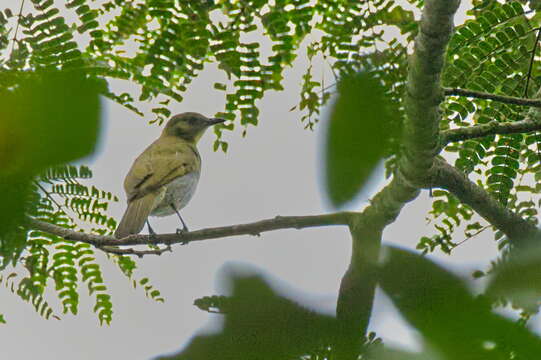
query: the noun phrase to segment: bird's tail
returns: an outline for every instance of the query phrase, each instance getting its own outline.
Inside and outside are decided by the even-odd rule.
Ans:
[[[156,197],[156,193],[150,193],[143,197],[130,201],[126,210],[114,234],[115,237],[119,239],[132,234],[138,234],[144,226],[146,220],[153,208]]]

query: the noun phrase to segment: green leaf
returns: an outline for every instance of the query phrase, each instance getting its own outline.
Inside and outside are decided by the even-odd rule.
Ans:
[[[35,174],[49,166],[76,160],[93,152],[96,143],[99,127],[100,109],[98,83],[85,79],[83,75],[76,72],[49,72],[33,76],[22,82],[16,91],[3,91],[0,102],[3,110],[2,117],[3,128],[0,134],[3,144],[16,142],[17,146],[2,149],[0,163],[3,173],[20,173]]]
[[[214,87],[215,89],[225,91],[227,88],[226,84],[216,82],[215,84],[214,82]]]
[[[13,90],[0,90],[0,177],[0,192],[4,194],[0,206],[0,255],[4,260],[15,259],[24,245],[25,236],[17,232],[18,226],[23,220],[24,213],[28,210],[32,178],[49,166],[76,160],[91,153],[94,149],[98,134],[100,109],[97,84],[85,79],[81,74],[74,72],[44,72],[24,77]]]
[[[232,290],[232,295],[228,300],[227,312],[224,319],[220,319],[222,330],[218,333],[197,335],[177,354],[163,356],[159,359],[188,359],[192,360],[213,359],[256,359],[260,360],[293,359],[305,358],[307,353],[336,341],[341,341],[339,325],[335,318],[308,310],[304,307],[277,294],[260,276],[231,276]],[[353,358],[350,353],[349,356],[337,356],[332,359]]]
[[[382,159],[387,141],[392,135],[392,120],[383,87],[380,82],[367,72],[359,72],[352,75],[345,76],[338,85],[339,94],[331,114],[330,123],[326,135],[327,139],[325,159],[326,167],[326,191],[333,205],[340,206],[354,197],[361,189],[377,164]]]
[[[409,323],[419,331],[429,344],[433,346],[443,355],[444,359],[488,359],[511,358],[512,353],[515,358],[534,359],[541,350],[541,339],[527,328],[518,326],[510,320],[491,312],[490,305],[481,299],[474,299],[461,279],[422,256],[408,251],[388,246],[384,250],[384,262],[380,275],[380,285]]]
[[[511,261],[505,263],[496,268],[496,272],[493,278],[487,289],[487,294],[494,296],[504,296],[512,301],[514,305],[531,312],[537,312],[541,298],[541,282],[538,280],[541,279],[541,256],[538,249],[529,249],[529,251],[524,251],[513,257]]]
[[[388,25],[394,25],[400,28],[403,34],[408,30],[408,26],[414,21],[414,15],[413,11],[408,11],[401,7],[402,6],[397,5],[390,11],[381,11],[380,14],[382,21]]]

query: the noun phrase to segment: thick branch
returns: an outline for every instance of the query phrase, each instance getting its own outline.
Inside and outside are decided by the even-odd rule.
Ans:
[[[514,245],[522,245],[526,242],[541,237],[541,233],[534,223],[528,221],[505,207],[496,200],[482,188],[471,181],[462,173],[442,159],[438,159],[436,168],[432,175],[433,187],[440,187],[449,191],[454,195],[462,202],[470,206],[481,216],[490,223],[506,234]]]
[[[451,142],[483,137],[489,135],[501,134],[524,133],[541,130],[541,122],[530,118],[524,120],[513,122],[504,122],[492,121],[488,123],[472,126],[443,131],[440,136],[440,142],[442,146],[444,146]]]
[[[371,204],[361,213],[353,214],[350,229],[352,236],[352,252],[351,259],[348,269],[342,278],[337,305],[337,315],[343,331],[342,337],[344,341],[340,346],[348,346],[348,349],[359,349],[362,338],[359,334],[366,334],[371,315],[376,285],[376,273],[383,230],[385,226],[393,222],[399,214],[404,205],[415,198],[420,191],[416,188],[412,187],[406,182],[399,172],[388,185],[383,189],[371,200]]]
[[[345,330],[343,336],[348,337],[348,342],[353,349],[360,334],[365,334],[371,314],[376,283],[375,276],[383,228],[395,219],[404,204],[417,196],[419,188],[425,184],[433,166],[434,158],[440,150],[439,137],[439,125],[441,118],[439,106],[443,98],[440,81],[446,47],[453,29],[453,16],[459,5],[459,0],[427,0],[425,4],[418,34],[415,41],[414,51],[410,59],[405,106],[406,114],[403,131],[403,149],[393,181],[378,194],[367,209],[355,217],[351,229],[353,240],[352,258],[348,270],[342,279],[337,307],[337,314],[342,326]]]
[[[443,90],[445,95],[452,95],[491,100],[509,104],[528,106],[541,108],[541,99],[531,99],[499,95],[470,90],[466,89],[456,88],[444,88]]]
[[[441,118],[439,107],[443,97],[440,80],[447,45],[453,30],[453,17],[461,1],[455,0],[432,0],[425,3],[420,24],[420,30],[415,40],[414,52],[410,57],[405,101],[406,117],[404,124],[403,139],[404,149],[399,164],[400,170],[413,185],[418,186],[423,183],[432,166],[434,158],[440,150],[439,143],[439,125]]]
[[[165,234],[159,234],[154,236],[144,235],[132,235],[122,239],[117,239],[111,236],[101,236],[75,231],[32,218],[28,218],[28,226],[33,229],[39,230],[59,236],[69,240],[87,243],[98,247],[111,246],[130,246],[151,244],[156,245],[162,244],[167,245],[178,243],[186,244],[191,242],[242,235],[260,235],[260,233],[269,231],[292,228],[299,229],[311,227],[338,225],[348,225],[353,213],[347,212],[338,212],[330,214],[307,216],[278,216],[274,218],[251,223],[220,227],[210,228],[188,232],[180,235],[175,233]],[[114,249],[109,248],[110,252],[114,252]]]

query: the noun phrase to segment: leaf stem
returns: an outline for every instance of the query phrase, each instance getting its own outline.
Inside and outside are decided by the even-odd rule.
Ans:
[[[443,88],[444,95],[449,96],[461,96],[474,98],[491,100],[509,104],[528,106],[534,107],[541,108],[541,99],[532,99],[499,95],[488,93],[481,92],[467,89],[455,88]]]
[[[20,20],[22,16],[23,7],[24,7],[25,0],[22,0],[17,19],[17,21],[14,36],[12,40],[10,52],[10,57],[11,57],[14,47],[15,41],[16,43],[19,28],[20,24]]]

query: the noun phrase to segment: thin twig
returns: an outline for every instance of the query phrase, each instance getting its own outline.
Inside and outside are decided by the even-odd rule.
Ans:
[[[462,141],[470,139],[483,137],[488,135],[520,133],[526,133],[534,131],[541,130],[541,122],[535,121],[531,119],[520,120],[522,121],[510,122],[504,122],[492,121],[488,123],[473,126],[447,130],[440,132],[440,142],[441,146],[444,146],[451,142]]]
[[[22,13],[25,1],[26,0],[22,0],[17,19],[17,21],[14,36],[12,40],[10,52],[10,58],[11,56],[14,48],[14,44],[17,38],[20,22],[21,16],[22,18]]]
[[[537,31],[537,36],[531,52],[529,67],[523,96],[526,98],[528,97],[529,82],[530,82],[533,66],[533,64],[537,47],[539,42],[541,38],[541,28]],[[536,153],[537,151],[538,160],[541,160],[541,156],[540,151],[539,142],[540,141],[536,140]]]
[[[526,98],[528,96],[528,92],[529,84],[533,67],[533,64],[538,43],[540,41],[541,37],[541,29],[540,27],[537,33],[536,40],[531,51],[531,53],[529,67],[523,96]]]
[[[321,91],[320,89],[320,93],[324,93],[327,90],[331,88],[336,86],[337,85],[336,81],[335,83],[333,83],[325,87],[322,87]]]
[[[474,98],[485,99],[501,102],[503,103],[541,108],[541,99],[532,99],[499,95],[471,90],[458,88],[443,88],[444,94],[448,96],[462,96]]]
[[[339,76],[336,73],[334,68],[333,68],[327,59],[326,55],[325,57],[324,55],[324,60],[330,68],[334,78],[336,84],[339,80]]]
[[[487,229],[491,227],[491,225],[487,225],[485,226],[470,236],[459,242],[455,244],[454,248],[455,248],[463,244],[467,241],[477,236],[481,233]]]
[[[34,180],[35,185],[39,187],[52,202],[61,210],[62,210],[62,206],[60,205],[59,204],[51,195],[38,181]]]
[[[131,235],[122,239],[117,239],[111,236],[103,236],[76,231],[46,222],[30,217],[27,218],[27,227],[47,232],[62,237],[67,240],[71,240],[90,244],[100,248],[106,246],[125,246],[148,245],[148,244],[159,245],[183,244],[191,242],[235,236],[244,235],[258,235],[263,232],[290,228],[299,229],[313,227],[337,225],[349,225],[351,217],[356,213],[346,212],[338,212],[329,214],[308,216],[278,216],[274,218],[259,221],[251,223],[220,227],[210,228],[182,233],[182,234],[171,233],[167,234],[158,234],[152,237],[145,235]]]

